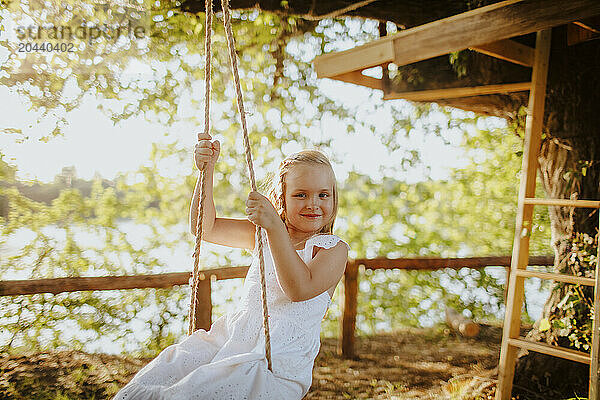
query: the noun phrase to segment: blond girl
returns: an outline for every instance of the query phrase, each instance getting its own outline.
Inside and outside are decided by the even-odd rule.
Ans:
[[[344,271],[348,253],[348,245],[332,233],[338,202],[338,196],[334,172],[328,159],[318,151],[308,150],[295,153],[283,160],[273,181],[270,199],[256,192],[251,192],[246,201],[246,219],[216,217],[212,190],[214,167],[220,154],[220,144],[206,134],[199,134],[194,154],[196,166],[200,169],[207,165],[207,190],[203,219],[203,239],[211,243],[252,250],[255,256],[244,283],[244,294],[237,310],[216,320],[208,331],[199,330],[178,344],[170,346],[140,371],[117,395],[116,399],[282,399],[286,400],[301,399],[310,389],[314,359],[319,351],[321,322],[330,304],[333,293]],[[267,369],[262,321],[261,288],[255,239],[256,225],[264,230],[264,255],[272,355],[273,373]],[[193,194],[190,216],[190,227],[194,235],[197,219],[199,183]]]

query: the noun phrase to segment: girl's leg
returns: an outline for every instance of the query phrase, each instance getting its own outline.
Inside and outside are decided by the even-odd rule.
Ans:
[[[160,394],[165,389],[175,384],[189,374],[195,369],[210,362],[223,344],[223,340],[226,336],[226,325],[223,317],[214,323],[209,332],[200,330],[188,337],[180,343],[172,345],[163,350],[157,357],[139,371],[133,378],[117,395],[116,399],[130,400],[134,399],[155,400],[162,399]]]

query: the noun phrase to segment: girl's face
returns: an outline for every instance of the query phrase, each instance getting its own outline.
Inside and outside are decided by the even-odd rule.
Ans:
[[[287,227],[290,233],[305,233],[314,234],[330,222],[333,214],[334,202],[334,179],[333,174],[328,166],[316,164],[299,164],[292,167],[285,175],[285,207]]]

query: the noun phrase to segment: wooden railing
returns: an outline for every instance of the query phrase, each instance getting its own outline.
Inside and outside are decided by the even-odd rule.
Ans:
[[[385,258],[365,259],[352,259],[348,261],[344,275],[342,313],[340,324],[340,351],[346,357],[354,357],[359,272],[361,268],[374,270],[379,269],[432,270],[449,268],[453,269],[468,268],[479,269],[491,266],[506,267],[508,274],[511,260],[511,256],[494,256],[488,257],[453,258],[407,258],[389,259]],[[165,288],[189,284],[190,272],[178,272],[149,275],[86,277],[77,277],[30,280],[10,280],[0,281],[0,296],[29,295],[43,293],[58,293],[80,291],[112,290],[142,288]],[[200,283],[198,291],[199,306],[197,310],[196,319],[200,328],[209,329],[212,321],[211,281],[217,280],[245,278],[249,266],[235,266],[200,270]],[[553,266],[554,256],[532,256],[529,260],[529,265]]]
[[[189,272],[168,273],[147,275],[88,277],[73,277],[46,279],[16,280],[0,281],[0,296],[29,295],[33,294],[48,293],[56,294],[66,292],[128,289],[145,288],[168,288],[181,285],[188,285],[191,276]],[[208,330],[212,323],[212,303],[211,296],[212,292],[211,281],[238,278],[245,278],[249,266],[230,266],[204,270],[200,271],[197,295],[200,306],[196,308],[197,327]]]
[[[511,256],[491,256],[487,257],[451,258],[409,258],[389,259],[385,258],[349,260],[344,276],[344,286],[342,318],[340,326],[340,336],[339,349],[343,356],[350,358],[355,356],[355,334],[357,310],[358,280],[360,267],[373,270],[382,269],[427,270],[435,270],[448,268],[453,269],[469,268],[480,269],[490,266],[505,267],[507,274],[506,283],[509,277],[511,261]],[[553,265],[554,256],[531,256],[528,265],[543,266]]]

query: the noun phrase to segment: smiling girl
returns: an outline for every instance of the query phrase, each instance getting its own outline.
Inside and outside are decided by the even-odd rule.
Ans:
[[[319,151],[309,150],[296,153],[284,159],[273,182],[269,198],[252,191],[246,201],[246,219],[216,217],[212,188],[214,167],[220,152],[220,144],[206,134],[199,134],[195,152],[195,165],[201,170],[206,163],[207,190],[203,218],[203,239],[212,243],[253,250],[255,256],[244,283],[244,293],[239,309],[216,320],[209,331],[199,330],[180,343],[168,347],[138,373],[117,395],[118,399],[301,399],[310,389],[314,359],[319,351],[321,322],[330,304],[334,290],[344,272],[349,246],[332,232],[339,202],[334,172],[328,159]],[[266,233],[264,251],[266,285],[272,351],[273,373],[267,369],[262,321],[261,288],[255,234],[256,225],[262,227]],[[199,181],[195,188],[190,215],[190,227],[194,234],[197,220]]]

